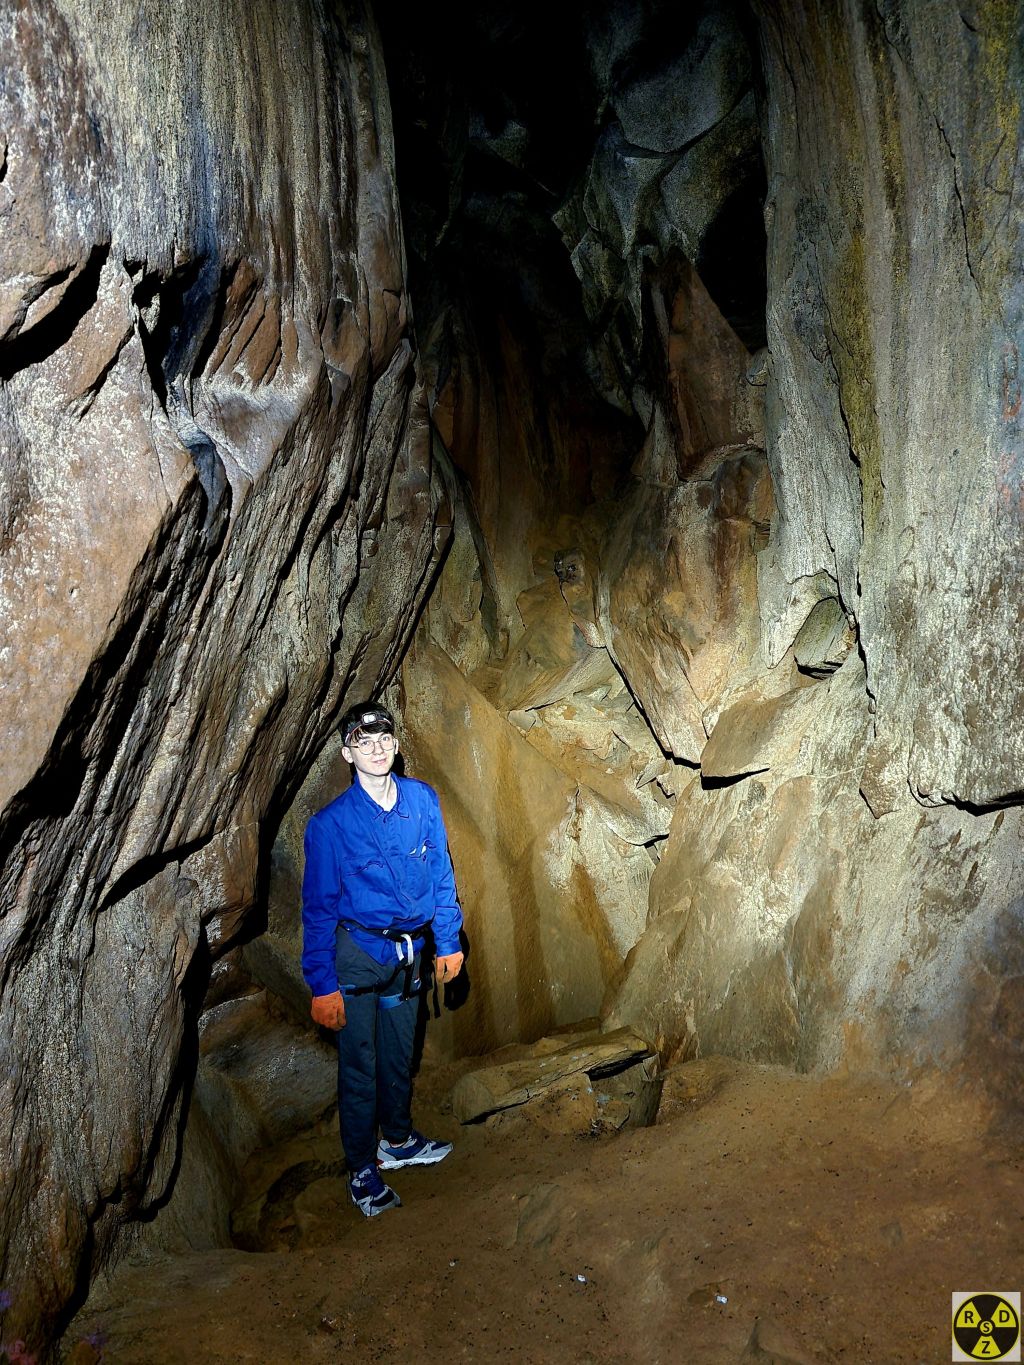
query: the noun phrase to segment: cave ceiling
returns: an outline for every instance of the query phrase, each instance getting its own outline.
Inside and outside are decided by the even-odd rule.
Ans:
[[[411,283],[421,341],[426,342],[448,308],[468,309],[479,321],[509,314],[526,330],[548,382],[577,386],[633,415],[626,395],[644,363],[640,324],[636,299],[615,272],[590,281],[572,253],[579,246],[566,215],[578,205],[627,277],[630,265],[652,272],[687,254],[719,308],[752,352],[763,346],[765,301],[764,172],[754,110],[758,81],[757,37],[747,6],[717,3],[686,7],[600,3],[583,6],[443,6],[403,14],[384,9],[380,17],[393,94],[397,164]],[[664,182],[688,190],[693,202],[688,234],[664,223]],[[605,195],[605,185],[623,166],[636,182],[621,184],[621,197],[634,199],[632,234],[623,239],[620,194]],[[608,354],[607,333],[620,329],[629,342]],[[711,74],[686,88],[703,65]],[[617,371],[617,383],[601,379],[609,367]]]

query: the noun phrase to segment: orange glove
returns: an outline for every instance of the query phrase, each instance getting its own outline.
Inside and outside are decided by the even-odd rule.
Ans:
[[[340,990],[327,995],[313,997],[311,1007],[311,1016],[318,1025],[336,1031],[345,1027],[346,1019],[344,1000]]]
[[[461,951],[453,954],[437,957],[435,961],[436,978],[438,985],[442,985],[458,976],[464,961],[464,955]]]

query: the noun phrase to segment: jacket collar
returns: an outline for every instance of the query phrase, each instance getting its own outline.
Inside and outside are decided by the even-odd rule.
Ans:
[[[365,814],[369,814],[373,819],[380,820],[390,814],[395,814],[404,819],[409,817],[407,803],[402,790],[402,780],[397,774],[392,774],[392,779],[395,784],[396,792],[396,802],[390,811],[386,811],[374,801],[362,786],[357,777],[353,779],[352,787],[356,789],[356,798]]]

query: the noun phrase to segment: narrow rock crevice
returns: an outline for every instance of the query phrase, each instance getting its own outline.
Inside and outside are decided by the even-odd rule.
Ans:
[[[42,312],[42,317],[23,326],[12,337],[10,333],[0,344],[0,382],[8,383],[21,371],[40,364],[62,348],[96,303],[102,271],[110,251],[109,243],[95,245],[77,268],[69,267],[50,276],[26,298],[29,319],[33,310]],[[56,291],[54,304],[40,310],[37,306],[52,291]]]

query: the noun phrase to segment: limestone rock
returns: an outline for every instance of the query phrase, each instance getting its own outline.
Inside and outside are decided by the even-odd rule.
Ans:
[[[900,763],[900,754],[883,740],[876,738],[868,746],[860,781],[860,792],[874,816],[879,818],[894,811],[909,798],[910,794],[904,765]]]
[[[740,402],[741,395],[749,400],[747,374],[752,361],[747,350],[723,316],[694,269],[684,260],[663,268],[650,283],[650,304],[665,362],[677,476],[695,473],[701,459],[716,448],[754,444],[760,425],[757,415]]]
[[[693,764],[699,762],[707,738],[704,713],[713,708],[730,680],[752,668],[759,654],[756,549],[772,508],[771,485],[763,455],[752,448],[719,452],[706,458],[688,482],[666,486],[638,483],[626,504],[604,555],[603,574],[607,595],[602,621],[610,651],[634,689],[663,748]]]
[[[290,1138],[252,1153],[238,1180],[239,1195],[231,1219],[232,1244],[252,1253],[296,1249],[337,1240],[344,1225],[339,1215],[351,1208],[345,1179],[345,1164],[339,1143],[336,1115]]]
[[[609,829],[628,842],[644,846],[667,832],[672,809],[654,779],[666,763],[629,693],[618,679],[614,686],[574,695],[568,702],[549,705],[534,713],[537,723],[528,729],[529,742],[556,766],[575,778]]]
[[[428,338],[426,368],[432,396],[431,411],[441,439],[464,478],[487,611],[494,617],[483,624],[499,657],[504,636],[515,640],[524,628],[516,604],[519,596],[553,571],[550,553],[543,573],[536,569],[537,550],[561,548],[549,540],[561,513],[574,513],[615,481],[617,469],[636,440],[635,416],[602,410],[585,376],[563,374],[569,360],[556,356],[547,359],[530,326],[524,326],[511,305],[496,317],[476,318],[480,300],[453,301]]]
[[[620,7],[610,27],[595,15],[587,33],[595,77],[616,117],[602,119],[588,165],[553,217],[581,284],[584,307],[611,363],[602,367],[603,391],[610,402],[639,411],[637,384],[660,383],[644,361],[650,318],[648,298],[652,276],[684,258],[698,265],[715,239],[735,231],[737,196],[763,180],[758,119],[750,83],[755,62],[739,11],[731,5],[700,5],[681,16],[651,11],[626,14]],[[760,253],[760,225],[755,215],[746,226],[752,253]]]
[[[360,0],[324,15],[316,6],[230,2],[220,7],[67,3],[9,6],[0,17],[0,207],[4,246],[0,309],[0,607],[4,619],[3,776],[0,786],[0,1025],[6,1049],[0,1084],[0,1279],[12,1301],[0,1314],[0,1337],[42,1349],[82,1276],[103,1266],[127,1221],[156,1211],[175,1172],[178,1123],[194,1064],[191,1043],[210,954],[228,949],[256,900],[260,825],[284,806],[351,692],[368,693],[392,672],[444,541],[433,537],[442,488],[433,480],[407,315],[386,87],[373,24]]]
[[[788,649],[807,612],[788,601],[794,584],[825,574],[832,584],[819,595],[837,597],[856,617],[879,738],[898,756],[912,792],[926,805],[953,800],[980,808],[1016,797],[1024,787],[1021,524],[1019,337],[1024,298],[1015,287],[1019,227],[994,186],[1009,186],[1020,172],[1020,137],[1021,86],[1017,69],[1019,6],[1011,3],[988,23],[969,23],[954,2],[925,7],[898,3],[874,8],[758,4],[768,97],[769,348],[768,451],[780,509],[772,534],[773,571],[761,579],[766,656],[774,662]]]
[[[408,772],[430,782],[439,793],[446,821],[469,946],[463,986],[469,993],[457,1008],[432,1024],[433,1045],[454,1056],[491,1050],[512,1041],[536,1039],[555,1026],[596,1015],[606,988],[637,931],[636,888],[610,877],[606,863],[591,861],[592,847],[580,843],[588,801],[578,782],[550,762],[471,685],[436,647],[418,644],[403,666],[403,733]]]
[[[618,679],[614,685],[575,695],[567,702],[548,705],[529,714],[537,720],[525,733],[531,746],[578,784],[575,816],[571,827],[581,863],[597,888],[600,902],[615,909],[607,918],[616,949],[624,957],[642,932],[646,917],[647,892],[657,854],[652,851],[667,834],[671,817],[671,801],[654,777],[655,770],[664,783],[666,763],[632,699]]]
[[[603,684],[609,686],[616,677],[614,665],[603,647],[593,648],[575,623],[556,578],[553,574],[550,579],[521,594],[516,604],[526,629],[504,664],[496,697],[500,709],[508,711],[538,708],[569,699],[577,692],[586,693]]]
[[[613,1032],[572,1035],[569,1039],[544,1039],[534,1050],[534,1055],[504,1063],[496,1063],[464,1073],[457,1082],[452,1095],[453,1111],[460,1122],[467,1123],[501,1110],[526,1104],[552,1087],[582,1073],[591,1076],[618,1073],[652,1055],[648,1043],[626,1027]]]
[[[729,785],[704,789],[696,778],[682,794],[652,883],[649,926],[630,957],[605,1021],[611,1027],[629,1023],[655,1042],[664,1056],[727,1053],[800,1067],[833,1066],[848,1056],[852,1065],[947,1066],[981,1055],[980,1009],[990,1019],[994,982],[1015,974],[1015,955],[1006,949],[1019,917],[1014,890],[1021,875],[1019,811],[978,816],[945,807],[924,813],[910,803],[877,821],[859,793],[870,725],[862,687],[848,664],[828,682],[804,690],[822,704],[811,726],[801,706],[775,712],[782,732],[789,725],[788,762]],[[984,1052],[997,1089],[1017,1093],[1020,1058],[1011,1047],[996,1068],[991,1052]]]
[[[687,147],[728,115],[752,77],[750,57],[736,19],[727,6],[704,3],[694,7],[692,36],[683,48],[665,45],[650,56],[646,68],[634,60],[626,69],[629,76],[620,76],[619,90],[612,96],[612,105],[629,142],[654,152],[669,152]]]
[[[760,132],[754,96],[752,90],[677,159],[660,181],[659,202],[653,211],[658,228],[658,239],[667,246],[677,244],[691,261],[699,261],[704,244],[714,240],[715,225],[726,212],[729,200],[739,182],[757,177],[760,167]],[[752,242],[746,249],[755,249]]]
[[[468,676],[486,664],[492,653],[502,658],[508,650],[508,627],[499,621],[497,580],[493,563],[473,508],[472,494],[452,465],[449,455],[435,429],[433,436],[435,457],[444,478],[453,515],[452,540],[443,568],[427,602],[425,616],[432,638]]]
[[[820,677],[834,672],[848,655],[853,644],[852,630],[837,599],[825,598],[815,604],[794,640],[794,654],[797,665],[804,672]]]
[[[756,687],[721,713],[702,756],[701,769],[704,779],[727,779],[768,770],[793,777],[813,773],[820,776],[846,762],[847,756],[840,741],[848,714],[863,700],[863,674],[859,659],[854,659],[850,667],[833,681],[797,688],[774,697],[767,697]],[[822,751],[831,736],[842,757],[822,762]]]

